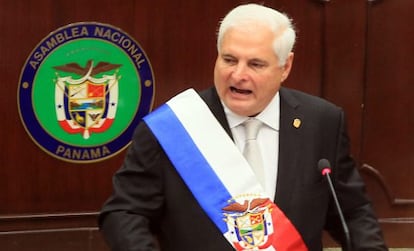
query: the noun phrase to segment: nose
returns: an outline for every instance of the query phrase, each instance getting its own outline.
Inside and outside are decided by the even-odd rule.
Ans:
[[[234,66],[234,71],[233,69],[232,75],[233,79],[238,82],[241,81],[247,80],[248,75],[247,72],[248,69],[247,66],[241,63],[238,63],[238,64]]]

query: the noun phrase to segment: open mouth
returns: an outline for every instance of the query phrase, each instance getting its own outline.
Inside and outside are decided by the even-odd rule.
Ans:
[[[231,92],[241,94],[247,95],[252,93],[252,91],[250,90],[243,89],[239,89],[234,87],[230,87]]]

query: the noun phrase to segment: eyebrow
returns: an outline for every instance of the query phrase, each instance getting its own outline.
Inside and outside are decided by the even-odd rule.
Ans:
[[[253,61],[267,63],[267,61],[263,59],[257,58],[250,58],[252,59],[248,59],[248,61]],[[226,57],[239,58],[230,53],[226,53],[221,55],[223,56],[221,57]]]

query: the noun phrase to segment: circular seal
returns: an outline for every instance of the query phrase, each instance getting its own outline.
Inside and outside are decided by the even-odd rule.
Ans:
[[[154,94],[154,81],[153,72],[149,61],[145,53],[137,42],[122,30],[106,24],[91,22],[80,22],[59,28],[51,33],[38,44],[26,61],[21,73],[18,88],[18,107],[21,120],[27,132],[35,143],[47,153],[61,160],[78,163],[87,163],[99,161],[112,157],[123,150],[130,144],[133,132],[142,117],[149,113],[153,104]]]

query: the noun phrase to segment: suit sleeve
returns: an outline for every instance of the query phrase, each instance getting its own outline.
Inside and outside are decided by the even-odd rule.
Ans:
[[[156,225],[157,219],[161,213],[163,200],[162,185],[162,175],[160,166],[162,161],[160,157],[161,151],[156,140],[144,123],[140,123],[135,132],[132,143],[127,152],[123,165],[115,174],[113,178],[113,194],[104,205],[99,216],[99,226],[104,238],[113,251],[133,251],[144,250],[149,251],[158,249],[153,237],[153,230]]]
[[[341,110],[339,118],[340,119],[337,137],[338,141],[335,160],[332,169],[333,181],[343,213],[349,229],[353,251],[379,251],[388,250],[385,244],[380,227],[371,205],[366,195],[364,182],[360,176],[354,161],[350,154],[349,145],[349,138],[347,134],[346,124],[343,111]],[[334,239],[338,240],[344,247],[346,242],[342,228],[333,199],[331,199],[328,218],[326,227]]]

